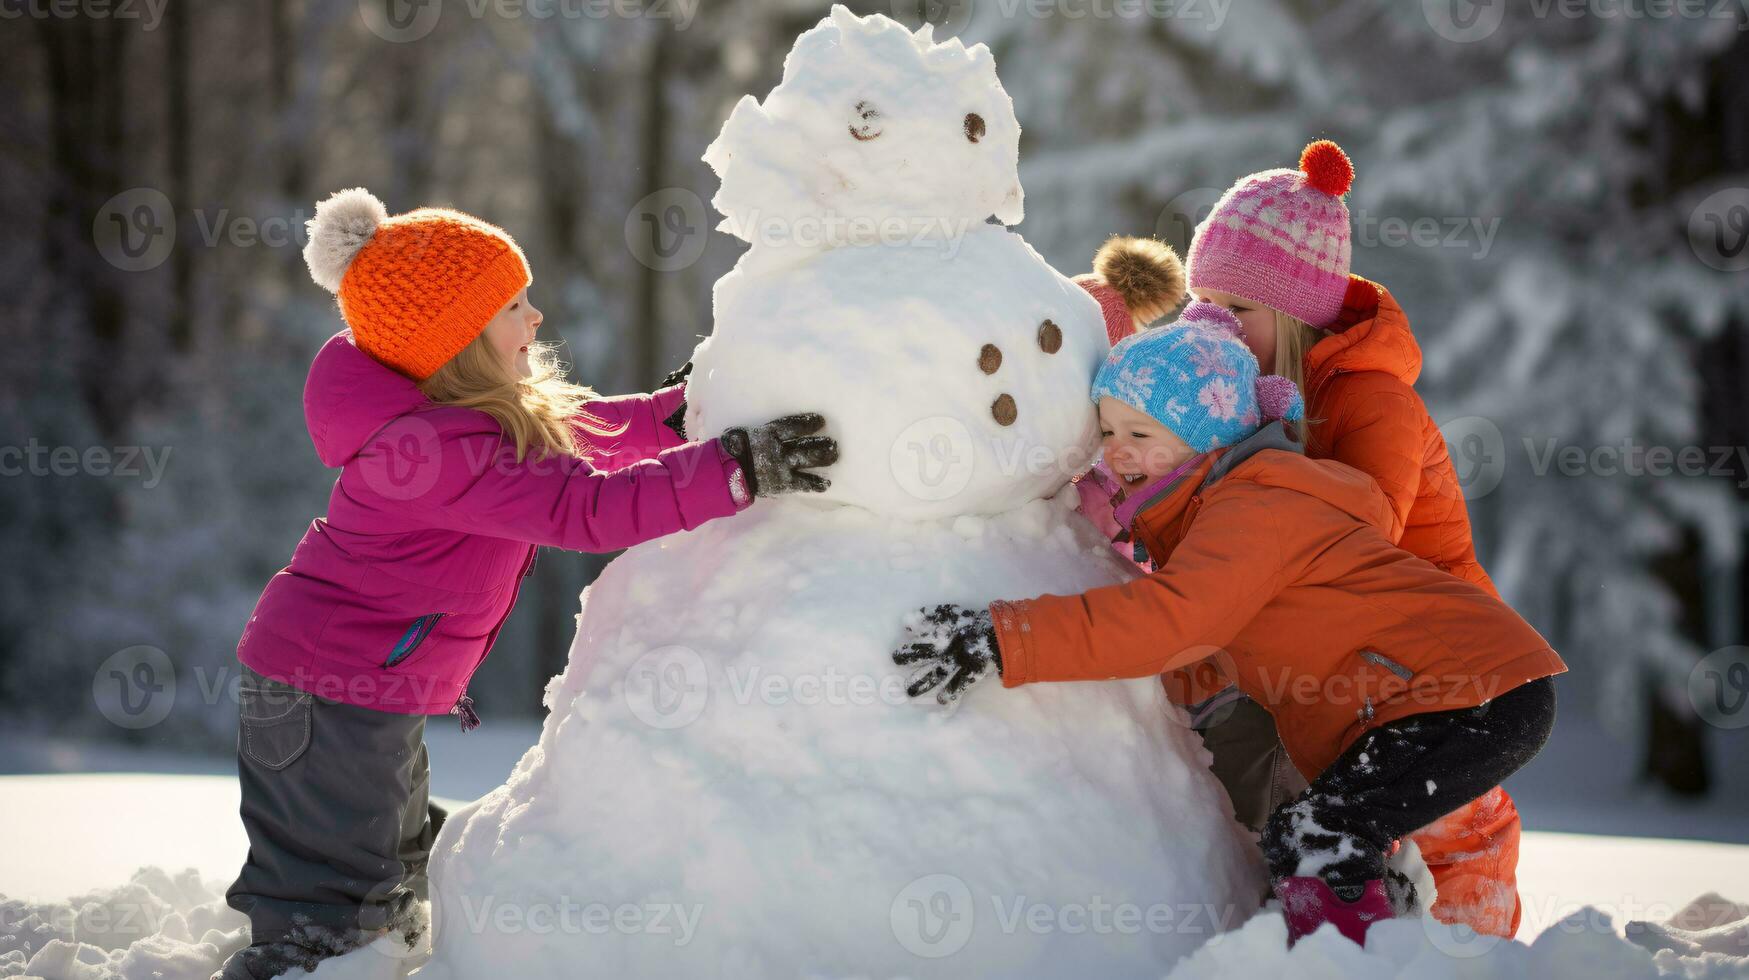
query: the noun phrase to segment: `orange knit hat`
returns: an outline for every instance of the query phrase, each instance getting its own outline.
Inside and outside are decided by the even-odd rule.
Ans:
[[[513,239],[501,229],[466,214],[439,208],[421,208],[390,218],[382,202],[361,187],[338,192],[316,206],[304,255],[315,282],[336,293],[342,314],[360,350],[417,381],[425,380],[478,337],[496,313],[532,280],[527,262]]]

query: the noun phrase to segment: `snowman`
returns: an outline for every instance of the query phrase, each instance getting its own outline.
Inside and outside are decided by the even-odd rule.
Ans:
[[[889,658],[905,614],[925,603],[1078,592],[1136,574],[1076,512],[1071,476],[1088,465],[1099,435],[1087,389],[1108,344],[1099,305],[1002,226],[1021,219],[1017,121],[988,51],[836,7],[789,52],[782,81],[763,102],[743,98],[705,156],[723,183],[713,203],[751,250],[715,287],[715,333],[695,351],[686,427],[699,433],[806,409],[823,413],[842,453],[827,493],[758,502],[743,514],[625,552],[587,589],[567,669],[547,686],[544,731],[504,785],[450,818],[435,849],[432,978],[614,976],[1152,976],[1248,916],[1265,890],[1262,872],[1195,735],[1152,680],[1032,686],[943,707],[905,697],[905,675]]]

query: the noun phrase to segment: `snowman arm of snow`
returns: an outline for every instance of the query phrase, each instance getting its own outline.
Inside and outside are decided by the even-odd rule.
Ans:
[[[1338,403],[1344,407],[1337,416],[1328,420],[1330,448],[1328,457],[1370,475],[1389,501],[1392,519],[1386,535],[1394,545],[1401,541],[1408,515],[1418,496],[1428,445],[1421,421],[1429,417],[1424,405],[1412,387],[1385,372],[1369,371],[1340,376],[1330,383],[1342,387]],[[1453,487],[1453,491],[1461,498],[1461,488]]]
[[[633,394],[595,399],[583,405],[572,421],[586,458],[598,469],[613,470],[656,455],[662,451],[686,443],[680,433],[664,422],[685,404],[685,386],[681,384],[662,388],[650,394]]]
[[[906,618],[904,626],[907,641],[891,655],[896,665],[915,667],[907,682],[907,695],[913,699],[935,690],[939,704],[952,705],[974,683],[994,669],[999,676],[1002,672],[1002,660],[989,609],[971,609],[953,603],[921,608]]]
[[[1047,595],[1032,600],[994,603],[991,609],[1000,645],[1005,687],[1035,682],[1150,677],[1195,664],[1221,652],[1295,576],[1286,566],[1279,529],[1267,501],[1268,488],[1242,483],[1210,494],[1168,561],[1155,572],[1124,584],[1102,587],[1074,596]]]
[[[681,445],[609,473],[575,457],[516,460],[499,433],[466,435],[438,446],[429,490],[391,503],[435,527],[587,552],[607,552],[626,548],[738,512],[744,504],[737,502],[729,484],[737,466],[716,441]]]

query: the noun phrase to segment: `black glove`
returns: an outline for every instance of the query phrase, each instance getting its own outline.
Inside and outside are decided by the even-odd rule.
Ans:
[[[684,418],[686,410],[686,404],[684,396],[674,411],[663,423],[685,442]],[[656,391],[682,384],[689,376],[693,366],[690,360],[681,367],[665,376],[657,386]]]
[[[826,423],[819,413],[804,413],[784,417],[752,429],[736,427],[726,431],[720,439],[724,451],[738,461],[752,496],[763,497],[799,492],[824,492],[831,481],[814,473],[804,472],[804,468],[829,466],[839,458],[836,441],[829,437],[815,435]]]
[[[936,699],[945,706],[957,701],[968,687],[988,674],[992,668],[1000,677],[1002,668],[998,638],[988,608],[973,609],[951,604],[918,610],[906,619],[905,626],[908,642],[892,654],[895,663],[901,665],[920,665],[908,681],[907,695],[913,699],[941,687]]]
[[[681,384],[688,378],[693,368],[693,363],[689,360],[680,367],[666,375],[656,386],[657,390],[668,388]]]

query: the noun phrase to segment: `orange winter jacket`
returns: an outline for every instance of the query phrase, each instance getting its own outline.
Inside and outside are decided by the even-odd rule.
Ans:
[[[1149,677],[1206,659],[1275,716],[1286,749],[1302,775],[1315,779],[1360,733],[1408,715],[1474,706],[1530,680],[1562,672],[1566,666],[1538,633],[1488,591],[1437,569],[1390,542],[1393,508],[1369,476],[1340,463],[1305,458],[1278,425],[1270,425],[1242,444],[1212,453],[1198,467],[1137,507],[1131,531],[1156,561],[1157,571],[1141,579],[1076,595],[993,603],[1006,687],[1033,682]]]
[[[1412,386],[1421,372],[1422,355],[1403,309],[1383,286],[1352,275],[1338,324],[1304,356],[1304,381],[1308,419],[1319,420],[1309,427],[1308,456],[1341,461],[1373,477],[1392,505],[1387,535],[1404,549],[1497,596],[1496,589],[1476,557],[1465,501],[1443,435]]]
[[[1330,333],[1308,350],[1303,363],[1309,442],[1305,453],[1315,459],[1335,459],[1373,477],[1391,505],[1385,531],[1391,542],[1498,597],[1498,591],[1476,557],[1465,501],[1443,435],[1413,387],[1422,368],[1422,355],[1403,310],[1383,286],[1351,274],[1342,312]],[[1230,686],[1214,664],[1200,664],[1162,678],[1170,698],[1188,707],[1204,701]]]

